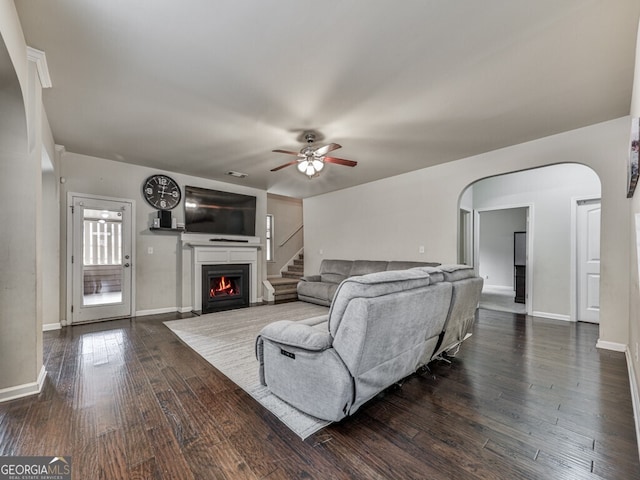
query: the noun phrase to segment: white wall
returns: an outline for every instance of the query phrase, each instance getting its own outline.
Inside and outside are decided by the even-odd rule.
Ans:
[[[628,286],[629,258],[629,202],[626,198],[626,169],[629,135],[629,117],[618,119],[453,162],[443,164],[352,188],[303,200],[305,224],[305,274],[316,273],[323,258],[432,260],[452,264],[457,258],[458,201],[465,187],[480,179],[515,171],[558,163],[582,163],[591,167],[599,175],[602,185],[602,233],[601,310],[600,341],[626,345],[629,333],[629,290]],[[418,253],[419,245],[425,245],[425,254]]]
[[[168,173],[180,186],[184,195],[184,186],[188,185],[257,196],[256,236],[264,238],[266,207],[266,191],[175,173],[161,171],[93,157],[66,152],[61,159],[60,174],[65,180],[61,193],[61,204],[66,205],[68,192],[129,199],[136,201],[136,230],[135,234],[136,250],[136,292],[135,307],[138,314],[183,310],[191,306],[191,263],[190,249],[182,246],[180,234],[175,232],[155,232],[148,229],[157,213],[142,197],[142,185],[145,179],[156,173]],[[259,255],[258,285],[266,278],[266,266],[263,255]],[[184,222],[184,198],[171,213],[180,222]],[[66,245],[66,214],[61,217],[62,245]],[[66,304],[66,286],[61,291],[62,303]],[[149,246],[153,248],[153,254],[148,253]],[[262,297],[262,292],[258,292],[258,297]]]
[[[507,208],[503,209],[480,212],[479,237],[479,266],[478,273],[485,281],[484,286],[514,288],[514,232],[526,231],[526,208]]]

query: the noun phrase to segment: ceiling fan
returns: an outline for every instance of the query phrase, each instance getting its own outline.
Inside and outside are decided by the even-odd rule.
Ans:
[[[298,152],[276,149],[272,151],[276,153],[283,153],[297,156],[298,158],[270,170],[274,172],[297,163],[298,170],[310,178],[317,176],[324,167],[324,163],[332,163],[352,167],[356,166],[358,162],[340,158],[327,156],[328,153],[342,147],[338,143],[332,143],[315,147],[312,146],[316,139],[316,132],[304,132],[303,135],[308,144]]]

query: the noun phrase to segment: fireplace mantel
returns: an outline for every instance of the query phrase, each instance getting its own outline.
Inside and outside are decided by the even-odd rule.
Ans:
[[[182,244],[189,247],[193,250],[192,257],[191,288],[193,311],[200,311],[202,307],[202,301],[201,297],[202,281],[201,273],[203,265],[242,264],[248,264],[250,273],[250,286],[249,301],[253,305],[258,303],[258,250],[262,249],[259,237],[243,237],[206,234],[182,233]]]

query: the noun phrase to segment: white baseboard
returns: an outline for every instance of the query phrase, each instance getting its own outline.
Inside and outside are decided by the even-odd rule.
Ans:
[[[515,290],[513,286],[495,285],[488,284],[484,284],[483,289],[484,290],[491,290],[503,292],[507,293],[511,293],[515,294]]]
[[[177,311],[180,313],[188,313],[194,310],[192,306],[187,306],[189,307],[183,307],[178,309]]]
[[[59,322],[57,323],[55,323],[43,324],[43,332],[45,331],[58,330],[62,328],[61,323]]]
[[[619,343],[614,342],[604,341],[598,338],[596,345],[597,348],[614,351],[621,352],[625,352],[627,349],[627,345]]]
[[[570,322],[571,320],[570,316],[569,315],[550,313],[546,312],[534,311],[532,313],[533,316],[557,320]]]
[[[167,308],[153,309],[143,310],[137,311],[135,312],[135,316],[143,316],[160,314],[169,313],[180,311],[181,310],[176,307],[165,307]]]
[[[630,349],[628,346],[625,350],[625,354],[627,362],[630,386],[633,407],[636,432],[636,438],[638,449],[639,459],[640,457],[640,385],[638,385],[632,354]]]
[[[40,393],[42,389],[46,375],[46,371],[43,365],[36,382],[29,383],[3,389],[0,389],[0,402],[4,402]]]

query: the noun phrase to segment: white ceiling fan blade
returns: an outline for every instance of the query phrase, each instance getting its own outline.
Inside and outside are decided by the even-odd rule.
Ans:
[[[336,143],[332,143],[316,148],[313,155],[316,157],[322,157],[326,155],[328,153],[334,150],[341,148],[341,145],[340,145]]]

